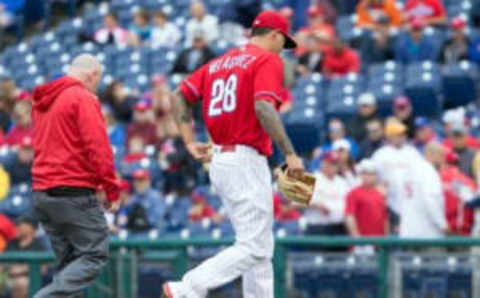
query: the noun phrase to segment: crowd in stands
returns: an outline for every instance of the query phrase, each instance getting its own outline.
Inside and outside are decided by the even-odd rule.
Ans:
[[[473,208],[476,204],[477,187],[480,180],[480,141],[472,132],[474,122],[466,106],[427,116],[417,112],[414,102],[405,94],[397,94],[386,108],[372,92],[360,92],[353,97],[356,110],[348,117],[331,117],[318,129],[326,135],[310,151],[304,152],[305,162],[318,179],[311,206],[305,207],[293,205],[277,192],[272,199],[277,227],[289,229],[294,224],[293,233],[328,235],[375,236],[393,234],[403,237],[441,237],[449,235],[471,235],[476,224]],[[107,214],[112,235],[124,238],[127,233],[143,235],[153,230],[167,234],[176,234],[196,224],[205,228],[218,227],[223,234],[232,233],[219,199],[208,185],[208,171],[192,160],[180,139],[177,127],[172,117],[172,77],[187,75],[219,54],[212,45],[222,39],[235,46],[248,41],[248,23],[240,16],[221,16],[210,13],[204,3],[195,0],[190,6],[189,18],[182,27],[172,20],[168,11],[135,9],[130,24],[121,23],[115,11],[105,12],[101,25],[89,34],[81,33],[77,38],[84,43],[94,42],[98,47],[139,48],[168,48],[176,53],[169,70],[152,74],[149,78],[146,90],[136,90],[120,78],[113,77],[100,91],[99,96],[113,149],[118,173],[123,179],[121,196],[124,204],[118,214]],[[288,1],[277,7],[284,15],[292,19],[299,47],[294,52],[282,56],[285,63],[285,91],[282,112],[286,117],[297,110],[302,99],[291,90],[302,80],[309,80],[320,74],[323,79],[332,81],[366,73],[370,66],[392,61],[399,65],[409,65],[425,61],[447,65],[468,61],[474,66],[480,62],[480,35],[475,35],[478,18],[477,5],[473,3],[469,15],[450,15],[442,0],[360,0],[350,7],[341,1],[325,0],[313,1],[301,9],[296,1]],[[40,250],[46,247],[32,238],[38,228],[35,220],[29,216],[30,169],[33,158],[31,122],[30,114],[34,90],[23,88],[7,72],[0,72],[0,198],[0,250]],[[0,0],[0,26],[6,26],[10,16],[22,1]],[[261,1],[238,1],[236,9],[245,13],[245,18],[253,16],[263,7]],[[23,267],[12,267],[11,273],[18,281],[15,291],[23,291]],[[199,108],[195,112],[197,132],[205,137]],[[352,32],[342,33],[341,20],[353,22]],[[432,30],[444,33],[445,38],[438,40]],[[273,166],[279,158],[273,158]]]

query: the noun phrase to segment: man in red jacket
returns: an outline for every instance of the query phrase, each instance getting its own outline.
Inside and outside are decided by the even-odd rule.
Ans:
[[[119,187],[115,174],[112,153],[99,103],[94,93],[101,78],[102,66],[92,55],[82,54],[74,59],[66,76],[36,88],[33,100],[33,112],[34,134],[33,138],[34,158],[32,173],[35,212],[49,236],[58,261],[57,271],[52,282],[38,292],[34,298],[61,297],[76,297],[92,282],[105,264],[108,256],[108,229],[102,208],[96,196],[96,191],[102,189],[106,194],[106,200],[102,203],[107,209],[113,207],[118,199]]]

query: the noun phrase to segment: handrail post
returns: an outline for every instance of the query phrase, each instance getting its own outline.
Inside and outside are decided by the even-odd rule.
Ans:
[[[178,254],[174,262],[174,270],[175,278],[179,280],[181,279],[183,275],[187,272],[188,268],[188,259],[187,248],[185,245],[184,247],[180,247],[178,250]]]
[[[389,274],[388,276],[389,270],[389,247],[387,246],[382,246],[384,245],[380,246],[378,256],[379,260],[378,260],[380,272],[379,277],[379,298],[388,298],[389,296]]]
[[[36,292],[37,293],[40,290],[42,285],[42,281],[40,269],[40,263],[36,262],[30,262],[29,267],[29,281],[30,279],[29,288],[29,298],[32,298]]]
[[[273,262],[274,270],[274,279],[275,287],[274,285],[275,293],[274,298],[287,298],[286,278],[287,270],[286,266],[287,260],[286,248],[284,245],[277,242],[275,249]]]

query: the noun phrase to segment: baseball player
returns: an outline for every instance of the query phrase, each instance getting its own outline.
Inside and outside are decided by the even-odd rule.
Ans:
[[[212,185],[220,196],[236,233],[236,243],[187,273],[180,282],[168,282],[163,285],[163,297],[172,298],[205,298],[209,291],[232,281],[242,275],[244,298],[273,298],[273,270],[271,260],[273,254],[274,240],[272,229],[273,213],[271,175],[266,158],[272,153],[272,139],[277,143],[286,158],[286,162],[290,169],[297,173],[304,168],[301,160],[297,155],[286,133],[277,111],[282,100],[279,95],[283,80],[283,68],[279,53],[285,48],[294,48],[297,43],[288,35],[289,22],[277,12],[265,11],[258,15],[254,21],[249,44],[234,49],[203,66],[182,83],[176,93],[175,114],[184,141],[189,152],[199,161],[207,161],[210,157],[209,151],[210,146],[196,141],[192,124],[192,109],[188,106],[203,99],[203,108],[204,120],[213,142],[213,153],[209,172]]]

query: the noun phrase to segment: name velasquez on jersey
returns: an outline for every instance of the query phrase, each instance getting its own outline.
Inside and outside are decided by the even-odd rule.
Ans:
[[[258,57],[248,54],[240,54],[236,56],[232,56],[222,57],[212,61],[208,67],[208,73],[211,75],[222,70],[230,70],[236,67],[242,68],[243,69],[247,69],[249,65],[255,61]]]

